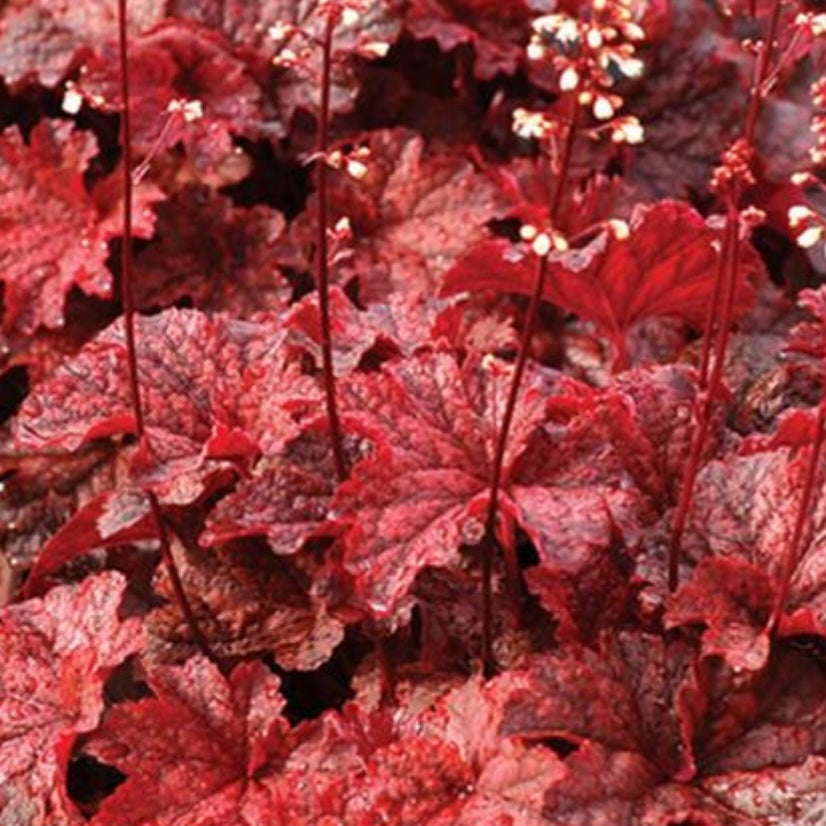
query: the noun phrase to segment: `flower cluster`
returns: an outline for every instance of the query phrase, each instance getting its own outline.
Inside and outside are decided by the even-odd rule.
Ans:
[[[819,166],[826,162],[826,115],[825,111],[819,111],[812,118],[810,127],[815,137],[816,143],[809,151],[810,158],[814,164]],[[815,107],[819,110],[826,110],[826,75],[815,81],[810,88],[810,96]]]
[[[336,30],[349,30],[356,33],[363,22],[365,15],[369,12],[372,0],[322,0],[314,9],[312,14],[304,26],[281,19],[269,27],[267,33],[276,46],[276,55],[271,59],[274,66],[286,69],[298,69],[307,68],[311,61],[314,51],[322,45],[323,35],[318,29],[319,23],[322,27],[329,24]],[[387,55],[391,44],[383,41],[357,38],[358,42],[351,48],[352,53],[368,59],[382,58]]]
[[[804,249],[811,249],[826,239],[826,223],[821,216],[805,205],[796,205],[789,208],[788,213],[789,224],[795,235],[797,245]]]
[[[710,186],[712,191],[723,197],[733,192],[735,187],[752,185],[755,181],[751,168],[754,153],[754,149],[744,138],[737,138],[723,153],[720,164],[713,171]]]
[[[586,19],[580,19],[561,13],[543,15],[533,20],[533,34],[527,49],[528,59],[532,61],[550,60],[557,71],[559,88],[562,93],[576,92],[581,105],[590,108],[594,117],[601,122],[611,121],[623,104],[623,100],[614,87],[621,78],[636,79],[642,75],[645,66],[636,53],[637,44],[644,40],[645,34],[636,17],[633,0],[593,0],[590,16]],[[642,139],[642,131],[635,119],[625,118],[626,123],[634,119],[635,127],[616,130],[612,133],[613,140],[639,143]]]

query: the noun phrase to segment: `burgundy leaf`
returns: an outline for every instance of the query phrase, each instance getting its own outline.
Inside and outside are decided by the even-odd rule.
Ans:
[[[774,602],[774,589],[766,573],[755,565],[735,557],[704,559],[690,578],[669,601],[665,622],[668,628],[697,624],[704,626],[703,637],[703,655],[723,658],[736,671],[748,670],[759,671],[766,665],[770,649],[770,642],[767,625]]]
[[[35,599],[0,609],[0,636],[4,658],[0,670],[0,823],[71,824],[83,822],[66,795],[66,769],[76,735],[95,729],[104,707],[103,686],[110,673],[127,657],[140,649],[142,641],[138,619],[120,620],[118,613],[126,584],[120,574],[108,573],[90,577],[79,586],[55,588],[43,599]]]
[[[130,52],[131,74],[135,81],[131,99],[133,118],[133,141],[137,152],[145,156],[160,154],[181,141],[192,163],[196,168],[207,171],[227,161],[233,152],[232,135],[254,136],[264,131],[260,88],[246,72],[245,64],[231,55],[222,40],[209,31],[184,21],[168,20],[136,39]],[[116,46],[114,40],[85,66],[77,89],[91,105],[109,111],[118,111],[121,106]]]
[[[759,568],[767,578],[773,591],[778,587],[786,556],[790,549],[810,447],[800,449],[786,448],[744,456],[734,456],[708,464],[699,476],[693,506],[691,538],[686,544],[696,558],[710,556],[744,560]],[[816,486],[810,523],[805,530],[781,630],[786,633],[824,633],[826,629],[826,594],[824,587],[823,525],[826,518],[826,499],[817,493],[823,488]],[[764,604],[766,583],[749,598]],[[819,471],[822,480],[823,466],[822,462]]]
[[[0,234],[3,252],[0,262],[0,280],[4,285],[3,327],[7,330],[15,328],[30,334],[39,326],[58,328],[64,323],[64,304],[67,293],[75,286],[92,295],[107,297],[111,296],[112,276],[106,265],[110,239],[120,233],[117,217],[120,198],[114,199],[111,185],[105,182],[90,194],[84,184],[84,173],[97,150],[97,142],[91,133],[73,130],[70,123],[43,120],[35,127],[26,146],[17,130],[8,129],[0,135]],[[153,221],[146,200],[136,210],[136,235],[151,236]]]
[[[260,824],[265,820],[256,795],[256,776],[278,761],[288,726],[280,715],[285,703],[279,692],[279,681],[263,664],[253,661],[240,665],[226,678],[205,658],[193,658],[181,667],[157,667],[148,674],[155,698],[116,705],[85,748],[87,752],[125,772],[127,780],[104,802],[93,822],[102,826],[122,826],[190,824],[205,826]],[[153,795],[144,791],[151,786]]]
[[[178,304],[186,299],[200,309],[228,312],[239,318],[247,318],[258,311],[284,309],[293,291],[277,267],[279,241],[286,225],[280,213],[261,205],[248,209],[234,207],[229,201],[203,186],[191,186],[183,189],[157,208],[158,221],[154,241],[136,256],[136,303],[145,310]]]
[[[618,238],[607,229],[582,249],[551,255],[543,298],[594,323],[602,334],[612,341],[619,364],[625,361],[626,337],[633,325],[648,317],[676,316],[698,327],[702,326],[714,287],[717,257],[713,244],[720,234],[685,203],[665,201],[655,205],[637,207],[630,221],[628,238]],[[493,290],[531,295],[535,278],[536,257],[524,249],[499,240],[490,240],[475,247],[446,274],[443,292]],[[763,277],[763,265],[752,248],[744,243],[739,273],[739,287],[735,301],[735,313],[743,313],[752,299],[750,279]]]
[[[409,6],[405,18],[406,25],[414,37],[421,39],[434,38],[443,51],[451,51],[464,44],[472,45],[474,49],[473,73],[480,79],[490,80],[500,73],[513,75],[522,62],[531,16],[530,3],[519,0],[505,4],[489,0],[414,0]]]
[[[198,311],[171,310],[140,320],[137,326],[138,361],[152,455],[148,471],[151,483],[162,485],[196,472],[208,460],[246,460],[254,452],[275,453],[299,430],[288,409],[272,401],[282,393],[300,405],[315,399],[315,384],[290,363],[282,349],[283,335],[268,324],[231,321],[221,316],[211,319]],[[122,321],[118,321],[95,339],[27,399],[15,423],[16,441],[21,448],[75,450],[90,440],[134,432],[134,423],[128,384]],[[167,496],[184,504],[200,494],[200,484],[193,489],[167,490]],[[240,444],[247,455],[234,455]]]
[[[355,578],[357,591],[376,616],[392,616],[404,600],[418,572],[426,566],[448,566],[457,562],[459,545],[479,542],[497,425],[503,413],[511,369],[497,362],[488,366],[469,359],[461,369],[449,354],[432,354],[387,366],[382,373],[355,377],[345,387],[345,410],[358,416],[360,426],[375,434],[376,453],[355,467],[351,477],[340,489],[334,506],[353,523],[345,539],[344,564]],[[529,385],[524,390],[505,460],[506,475],[544,413],[538,387]]]
[[[484,225],[504,212],[504,203],[491,180],[475,171],[470,163],[454,153],[427,149],[423,140],[406,129],[372,132],[366,142],[370,150],[367,175],[359,181],[340,173],[331,185],[330,213],[333,224],[341,217],[347,217],[352,225],[354,244],[350,254],[342,256],[338,268],[340,279],[358,278],[361,298],[366,301],[385,301],[393,291],[414,294],[432,292],[442,275],[461,254],[484,237]],[[314,241],[312,211],[306,213],[294,230],[297,241],[309,248]]]
[[[117,31],[117,7],[113,4],[101,6],[96,3],[42,0],[14,0],[4,5],[0,19],[0,73],[8,84],[17,87],[33,80],[53,88],[65,77],[79,55],[98,48],[101,44],[115,39]],[[138,0],[129,4],[129,22],[133,31],[144,31],[159,22],[163,15],[164,0]]]

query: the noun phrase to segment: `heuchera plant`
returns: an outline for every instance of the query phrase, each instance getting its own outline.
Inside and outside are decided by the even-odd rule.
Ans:
[[[0,826],[826,826],[826,15],[798,0],[78,0],[8,0],[0,15]]]

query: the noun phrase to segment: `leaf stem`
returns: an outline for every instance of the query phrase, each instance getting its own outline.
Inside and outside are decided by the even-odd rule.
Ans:
[[[121,91],[122,105],[123,184],[123,235],[121,251],[121,296],[123,307],[129,383],[137,439],[141,441],[145,435],[145,425],[139,380],[135,336],[133,284],[133,186],[132,172],[133,160],[131,141],[132,133],[127,4],[127,0],[118,0],[118,23]]]
[[[328,13],[322,46],[321,100],[317,136],[317,153],[316,172],[317,206],[316,280],[320,310],[322,355],[326,410],[337,478],[341,482],[347,477],[347,471],[341,425],[337,406],[335,377],[333,360],[329,292],[329,273],[327,227],[328,221],[328,168],[326,158],[329,144],[330,96],[333,35],[336,21],[333,13]]]
[[[736,284],[738,253],[736,241],[731,238],[736,235],[736,223],[727,220],[722,248],[720,253],[719,282],[715,287],[713,302],[715,311],[719,309],[721,316],[716,342],[713,365],[709,376],[709,360],[704,341],[704,355],[695,407],[695,422],[686,467],[672,524],[668,563],[668,586],[670,591],[675,591],[679,583],[679,563],[682,539],[691,504],[694,487],[709,434],[713,404],[719,391],[728,339],[728,325],[723,323],[727,309],[730,315]],[[711,318],[707,324],[707,332],[709,324],[714,326]]]
[[[133,292],[133,202],[134,198],[132,172],[133,162],[127,0],[118,0],[118,28],[122,109],[122,134],[123,156],[122,176],[123,194],[123,234],[121,254],[121,299],[123,304],[125,336],[130,394],[136,434],[139,444],[148,446],[149,442],[145,424],[139,378],[135,328],[135,310]],[[209,647],[201,631],[185,593],[172,553],[159,501],[153,490],[146,489],[155,524],[161,551],[161,557],[172,582],[174,593],[194,639],[206,656],[212,658]]]
[[[791,542],[785,557],[780,580],[780,586],[767,630],[772,635],[778,628],[789,597],[790,583],[798,563],[805,530],[809,520],[823,447],[826,440],[826,384],[824,384],[818,411],[815,440],[807,463],[804,485],[796,518]],[[826,371],[824,371],[824,382],[826,382]]]
[[[527,362],[530,346],[543,297],[548,267],[547,255],[541,255],[538,260],[535,281],[523,329],[518,353],[501,426],[498,433],[492,469],[489,498],[485,524],[485,536],[482,549],[482,657],[486,672],[491,672],[493,668],[492,635],[492,584],[493,556],[496,545],[495,532],[505,456],[511,427]],[[556,222],[569,172],[579,116],[580,105],[576,96],[572,100],[572,109],[565,137],[561,160],[549,201],[549,217],[552,227]]]
[[[715,278],[715,286],[705,325],[694,428],[686,468],[673,518],[668,561],[668,587],[673,593],[679,585],[679,565],[683,533],[690,510],[701,458],[707,442],[713,403],[719,394],[728,343],[735,296],[740,247],[739,230],[739,205],[743,192],[744,180],[737,177],[727,198],[728,204],[723,240]],[[762,102],[767,92],[766,82],[770,75],[772,57],[778,34],[782,0],[774,0],[767,38],[762,44],[755,69],[755,77],[750,92],[749,103],[741,141],[750,150],[753,146]],[[711,337],[714,337],[714,362],[710,368]]]

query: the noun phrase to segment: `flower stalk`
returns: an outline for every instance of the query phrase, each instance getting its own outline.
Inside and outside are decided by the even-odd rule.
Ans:
[[[721,390],[723,371],[730,335],[740,253],[740,204],[745,188],[754,182],[751,170],[756,130],[763,101],[769,90],[767,81],[771,78],[772,57],[778,35],[782,0],[774,0],[766,39],[760,46],[742,135],[729,147],[712,179],[712,186],[724,199],[727,209],[716,273],[714,290],[705,325],[693,430],[686,467],[673,517],[668,559],[668,588],[672,593],[679,585],[679,567],[684,531],[690,511],[696,481],[702,457],[707,445],[714,403]]]
[[[617,76],[636,78],[642,73],[643,65],[635,53],[635,44],[644,38],[644,31],[634,20],[628,0],[594,0],[588,20],[580,20],[561,13],[537,17],[533,23],[534,34],[526,50],[528,61],[551,63],[556,73],[560,99],[568,103],[568,115],[561,123],[548,114],[518,109],[514,111],[514,131],[521,137],[548,141],[551,151],[560,140],[560,153],[548,151],[553,181],[548,202],[548,226],[544,231],[532,226],[523,226],[520,234],[538,257],[536,273],[502,421],[496,439],[481,554],[482,568],[482,660],[487,673],[494,671],[493,644],[492,578],[497,519],[507,445],[548,275],[550,251],[565,252],[570,246],[558,229],[564,196],[569,181],[575,141],[586,110],[600,126],[591,133],[608,132],[615,143],[640,143],[643,138],[643,130],[636,118],[616,115],[624,100],[612,90]],[[505,547],[504,554],[508,584],[515,617],[519,622],[518,599],[519,570],[513,549]]]
[[[331,77],[333,36],[337,18],[335,10],[330,8],[326,14],[324,33],[321,46],[322,51],[321,98],[317,134],[316,190],[317,202],[316,227],[316,280],[320,313],[322,348],[322,363],[326,411],[337,479],[341,482],[348,477],[340,418],[338,411],[332,345],[329,291],[328,206],[328,165]]]
[[[149,448],[149,440],[145,422],[139,377],[135,325],[133,246],[133,170],[132,137],[127,0],[118,0],[118,29],[121,97],[122,101],[123,195],[123,235],[121,253],[121,299],[123,307],[128,376],[132,409],[139,446]],[[214,659],[208,643],[200,628],[188,599],[172,553],[169,537],[158,498],[150,487],[145,492],[153,515],[160,547],[161,559],[167,571],[179,607],[195,642],[207,657]]]

